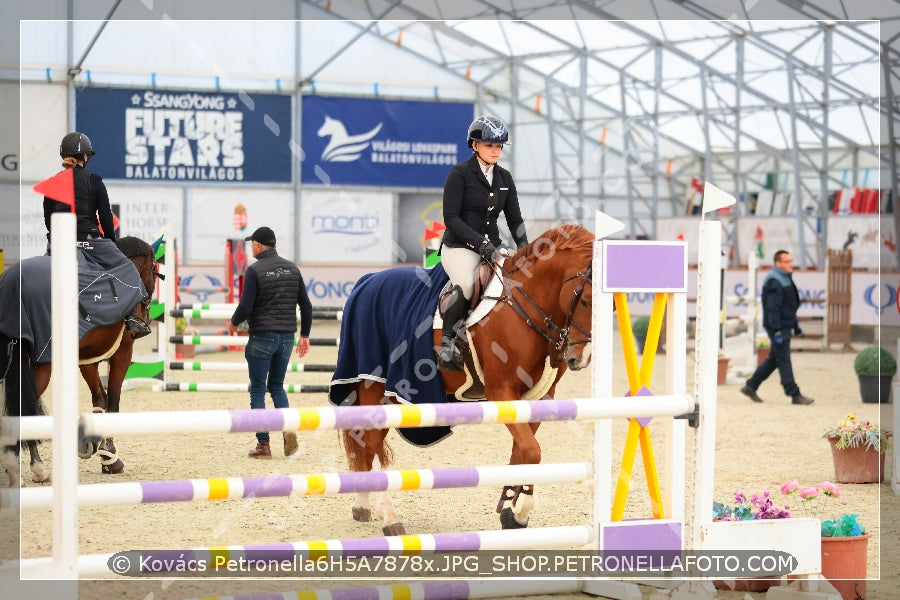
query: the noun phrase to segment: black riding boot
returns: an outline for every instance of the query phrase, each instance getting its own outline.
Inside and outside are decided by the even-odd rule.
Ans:
[[[137,305],[125,318],[125,323],[127,331],[129,332],[133,339],[138,339],[150,334],[152,331],[145,321],[137,314],[138,310]]]
[[[454,286],[444,313],[443,321],[442,344],[438,352],[438,368],[442,370],[462,371],[464,364],[463,356],[456,343],[456,337],[465,334],[465,318],[467,310],[468,300],[463,294],[462,289],[458,286]]]

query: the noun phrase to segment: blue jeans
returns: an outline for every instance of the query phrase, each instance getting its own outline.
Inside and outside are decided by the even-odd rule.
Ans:
[[[800,393],[799,388],[794,379],[791,361],[790,350],[791,330],[786,328],[783,332],[783,340],[781,344],[775,344],[772,338],[772,332],[768,332],[771,342],[771,350],[769,355],[759,366],[747,382],[747,386],[754,390],[758,390],[761,384],[777,369],[780,375],[781,384],[786,395],[791,397]]]
[[[284,379],[294,346],[294,333],[263,332],[250,334],[245,351],[250,381],[250,401],[251,409],[264,409],[266,389],[270,393],[275,408],[288,408],[288,398],[284,388]],[[269,442],[269,432],[256,432],[256,438],[261,443]]]

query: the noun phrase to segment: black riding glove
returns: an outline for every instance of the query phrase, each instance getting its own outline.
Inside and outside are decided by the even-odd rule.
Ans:
[[[490,241],[486,239],[482,243],[478,250],[478,252],[484,260],[490,263],[494,261],[498,258],[499,254],[497,249]]]

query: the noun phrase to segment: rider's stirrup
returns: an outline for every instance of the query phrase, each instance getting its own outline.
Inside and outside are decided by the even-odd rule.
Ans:
[[[457,344],[456,338],[448,339],[446,336],[442,341],[442,346],[438,353],[438,368],[442,370],[457,371],[463,371],[464,361],[461,352]]]
[[[134,313],[132,313],[126,316],[125,321],[127,331],[130,333],[133,339],[138,339],[150,334],[152,331],[148,325]]]

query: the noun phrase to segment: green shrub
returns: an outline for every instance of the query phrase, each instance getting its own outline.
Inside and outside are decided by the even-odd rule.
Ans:
[[[894,375],[897,369],[897,364],[895,358],[886,350],[878,346],[868,346],[858,353],[854,361],[854,369],[857,374],[871,374]]]
[[[645,337],[647,334],[649,326],[650,318],[649,316],[640,316],[633,322],[632,327],[633,334],[636,336]]]

